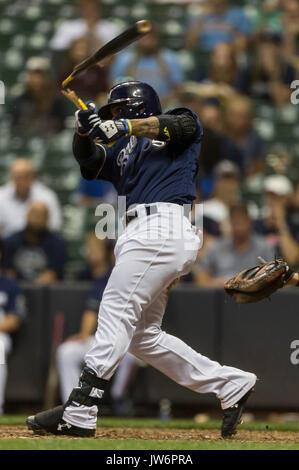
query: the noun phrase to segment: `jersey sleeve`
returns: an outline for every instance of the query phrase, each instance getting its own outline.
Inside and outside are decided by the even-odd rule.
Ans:
[[[98,173],[97,172],[96,179],[98,179],[108,181],[113,183],[114,181],[117,169],[115,167],[115,150],[114,146],[108,147],[110,146],[95,143],[96,147],[99,151],[103,151],[105,155],[104,161],[102,166]]]
[[[83,177],[87,180],[102,179],[114,183],[117,173],[116,157],[119,146],[119,140],[113,145],[105,145],[99,142],[95,142],[87,136],[79,136],[76,132],[73,139],[73,152],[76,159],[80,166],[80,170]]]

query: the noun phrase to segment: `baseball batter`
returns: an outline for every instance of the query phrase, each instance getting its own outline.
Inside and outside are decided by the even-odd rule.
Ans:
[[[65,404],[27,418],[28,429],[77,436],[94,436],[98,411],[104,391],[121,360],[127,351],[154,367],[181,385],[200,393],[214,393],[219,398],[223,412],[222,437],[234,435],[241,417],[244,405],[256,382],[256,375],[231,367],[223,366],[196,352],[179,339],[168,334],[160,329],[166,305],[169,286],[179,277],[189,271],[196,258],[201,241],[197,232],[184,213],[184,204],[191,204],[196,195],[195,181],[197,172],[203,131],[198,117],[190,110],[183,108],[174,109],[163,114],[158,95],[148,84],[134,81],[119,84],[111,89],[107,105],[103,106],[96,115],[93,105],[87,111],[76,111],[77,124],[73,142],[73,152],[85,179],[104,179],[112,182],[120,195],[126,196],[126,227],[115,245],[115,265],[105,289],[99,311],[98,327],[94,344],[85,357],[85,363],[78,386],[74,388]]]

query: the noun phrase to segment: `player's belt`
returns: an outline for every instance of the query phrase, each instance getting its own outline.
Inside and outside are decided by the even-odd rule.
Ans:
[[[139,210],[129,214],[127,212],[126,215],[126,225],[127,225],[133,220],[139,217],[139,216],[143,216],[146,215],[147,216],[152,215],[158,212],[158,210],[157,206],[151,205],[152,206],[146,205],[142,207],[145,209],[145,215],[144,213],[144,212]]]

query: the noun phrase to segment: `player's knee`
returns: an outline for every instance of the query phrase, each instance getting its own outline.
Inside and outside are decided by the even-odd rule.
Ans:
[[[160,327],[154,327],[152,326],[149,330],[137,335],[133,337],[129,350],[130,353],[138,355],[142,352],[153,349],[156,344],[161,340],[161,336],[165,334]]]

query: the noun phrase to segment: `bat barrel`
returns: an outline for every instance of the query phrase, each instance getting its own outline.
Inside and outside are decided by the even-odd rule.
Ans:
[[[150,21],[148,20],[141,20],[136,23],[137,31],[141,34],[146,34],[151,31],[152,27],[152,25]]]
[[[91,56],[86,59],[82,62],[75,66],[71,75],[65,79],[62,85],[64,87],[78,74],[84,71],[93,65],[113,55],[122,50],[129,45],[142,37],[146,34],[151,31],[152,25],[149,20],[140,20],[132,26],[116,37],[107,43]]]

